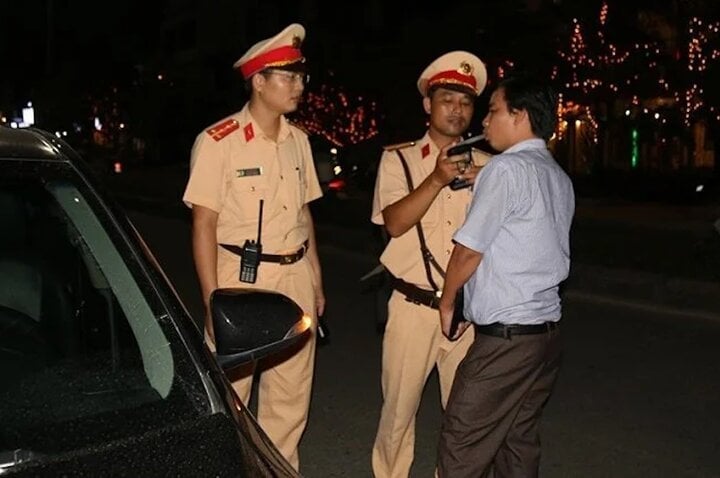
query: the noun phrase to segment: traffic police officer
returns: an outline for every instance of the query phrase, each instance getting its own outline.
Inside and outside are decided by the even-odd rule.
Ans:
[[[305,86],[305,60],[299,47],[306,33],[300,24],[292,24],[273,37],[256,43],[234,64],[248,84],[251,96],[244,108],[199,134],[192,149],[190,176],[183,199],[192,208],[193,224],[193,255],[206,309],[213,290],[219,287],[253,287],[280,292],[294,300],[310,316],[322,315],[325,302],[312,218],[307,203],[320,197],[321,192],[307,135],[284,119],[284,114],[295,111]],[[257,420],[283,455],[295,468],[299,468],[298,445],[306,424],[311,393],[316,341],[314,333],[300,346],[260,363]],[[255,283],[240,281],[240,265],[244,241],[257,239],[259,219],[262,223],[262,253]],[[238,396],[247,404],[250,396],[254,367],[238,371],[231,379]],[[212,343],[213,333],[209,312],[205,318],[206,338]]]
[[[421,140],[386,148],[380,162],[373,203],[372,222],[386,227],[391,238],[380,260],[393,277],[394,289],[388,304],[388,318],[383,343],[382,374],[383,406],[372,454],[372,466],[376,477],[408,477],[414,454],[415,418],[427,377],[436,365],[439,373],[442,407],[446,404],[456,369],[473,340],[472,334],[466,333],[455,343],[443,336],[438,316],[435,286],[442,290],[442,273],[424,262],[416,224],[420,221],[427,247],[441,269],[445,268],[453,247],[452,238],[455,231],[463,223],[472,195],[470,188],[454,190],[447,186],[456,177],[472,182],[481,165],[487,161],[488,155],[473,152],[473,165],[467,168],[447,157],[447,149],[458,141],[469,125],[474,109],[474,101],[486,85],[486,71],[483,63],[473,54],[463,51],[453,51],[433,61],[421,74],[417,84],[423,99],[423,106],[429,117],[429,129]],[[405,158],[414,187],[410,192],[400,156]]]

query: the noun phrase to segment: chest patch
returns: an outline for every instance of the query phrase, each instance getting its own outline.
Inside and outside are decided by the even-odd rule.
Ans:
[[[236,177],[241,178],[239,177],[243,177],[258,176],[262,174],[262,168],[258,167],[254,168],[238,169],[236,171]]]

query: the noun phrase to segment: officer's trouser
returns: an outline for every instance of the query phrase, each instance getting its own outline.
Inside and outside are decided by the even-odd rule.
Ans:
[[[298,444],[306,426],[311,393],[316,343],[315,336],[316,320],[313,320],[313,332],[309,339],[298,346],[263,360],[257,366],[260,373],[258,396],[258,422],[282,454],[295,469],[299,469]],[[225,260],[218,258],[219,266],[218,283],[223,287],[252,287],[280,292],[292,299],[309,315],[316,319],[316,313],[312,269],[308,259],[304,258],[294,264],[284,265],[262,262],[259,267],[257,281],[254,285],[238,282],[239,257],[218,252]],[[248,367],[241,367],[228,375],[236,392],[246,405],[250,400],[254,368],[251,363]]]
[[[457,366],[464,357],[474,338],[474,332],[472,326],[455,342],[448,341],[442,333],[438,310],[408,302],[403,295],[394,291],[388,305],[388,318],[383,341],[382,372],[382,387],[384,400],[378,429],[372,453],[373,474],[378,478],[397,477],[407,478],[414,457],[415,425],[416,415],[427,379],[434,366],[438,366],[442,407],[446,405]]]

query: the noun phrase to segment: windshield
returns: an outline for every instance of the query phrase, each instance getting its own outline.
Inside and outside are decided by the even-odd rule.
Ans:
[[[69,165],[56,162],[2,160],[0,168],[0,320],[0,453],[23,449],[30,457],[61,452],[103,441],[121,438],[193,418],[208,408],[200,379],[166,314],[135,260],[111,221],[101,213],[93,194]]]

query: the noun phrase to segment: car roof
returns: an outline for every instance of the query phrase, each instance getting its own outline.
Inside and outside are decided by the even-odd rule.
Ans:
[[[17,129],[5,127],[0,127],[0,158],[12,158],[45,159],[52,160],[69,161],[70,157],[69,153],[70,149],[65,143],[49,133],[35,128],[27,128]]]

